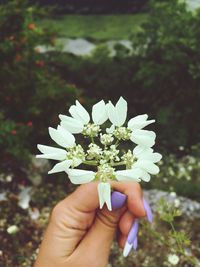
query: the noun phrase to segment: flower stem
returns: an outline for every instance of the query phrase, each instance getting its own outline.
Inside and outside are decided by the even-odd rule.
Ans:
[[[83,161],[83,164],[88,165],[97,166],[98,165],[96,161]]]
[[[127,164],[123,161],[120,162],[114,163],[113,162],[112,166],[118,166],[125,165]]]

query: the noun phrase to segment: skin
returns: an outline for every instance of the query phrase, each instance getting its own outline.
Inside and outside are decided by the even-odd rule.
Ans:
[[[124,247],[128,234],[135,218],[144,217],[145,213],[142,200],[142,192],[139,184],[135,182],[111,182],[112,189],[127,195],[127,202],[122,208],[109,212],[106,207],[100,210],[97,192],[97,183],[91,183],[79,186],[74,192],[56,205],[52,212],[47,229],[42,242],[37,259],[35,263],[34,267],[86,267],[90,266],[97,267],[106,267],[108,263],[108,259],[110,250],[116,230],[119,230],[118,242],[120,247]]]

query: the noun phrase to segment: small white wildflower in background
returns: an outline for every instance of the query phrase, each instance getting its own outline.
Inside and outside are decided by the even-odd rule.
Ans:
[[[68,109],[71,116],[59,114],[60,122],[56,129],[49,127],[49,134],[56,144],[63,148],[53,147],[39,144],[38,148],[42,154],[36,156],[39,158],[44,158],[59,161],[48,173],[66,172],[71,182],[75,184],[82,184],[94,181],[99,181],[98,190],[100,209],[105,203],[110,211],[111,209],[111,194],[110,181],[149,181],[152,175],[158,174],[160,168],[156,165],[161,159],[162,155],[153,151],[152,147],[155,143],[156,134],[152,131],[144,130],[145,127],[155,122],[155,120],[148,120],[148,115],[144,114],[131,118],[126,124],[127,114],[127,103],[121,96],[115,106],[110,100],[107,104],[102,100],[95,104],[92,108],[92,116],[90,116],[87,110],[78,101]],[[84,142],[77,144],[75,136],[78,134],[82,135]],[[92,166],[92,170],[77,169],[81,166],[87,165]],[[123,145],[127,142],[126,146]]]
[[[168,257],[168,262],[173,265],[177,265],[179,261],[179,257],[175,254],[169,254]]]
[[[19,230],[18,226],[14,225],[12,225],[7,228],[7,233],[11,235],[12,235],[16,234]]]
[[[177,209],[180,205],[180,200],[179,199],[175,199],[174,201],[174,205]]]

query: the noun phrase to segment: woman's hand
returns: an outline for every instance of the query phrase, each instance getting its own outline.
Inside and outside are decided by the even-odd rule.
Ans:
[[[100,210],[97,190],[97,183],[91,183],[79,186],[76,191],[63,200],[55,206],[52,212],[49,224],[40,248],[39,254],[34,267],[106,267],[108,263],[108,259],[111,245],[117,228],[118,227],[120,231],[118,242],[120,247],[124,247],[127,237],[135,218],[141,217],[145,216],[145,210],[143,204],[143,198],[141,189],[139,184],[135,182],[111,182],[111,186],[113,190],[123,193],[127,196],[127,202],[123,206],[123,207],[109,212],[106,207]]]

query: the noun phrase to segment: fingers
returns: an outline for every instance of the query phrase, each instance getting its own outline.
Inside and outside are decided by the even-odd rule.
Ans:
[[[143,203],[143,196],[142,191],[140,185],[136,182],[111,182],[111,184],[112,188],[126,195],[127,195],[127,206],[129,211],[136,217],[144,217],[146,214]]]
[[[119,227],[120,231],[122,234],[123,235],[127,236],[133,224],[135,218],[131,212],[127,210],[122,216],[120,219],[119,223]]]

